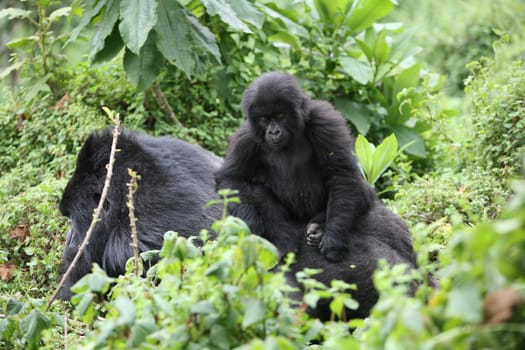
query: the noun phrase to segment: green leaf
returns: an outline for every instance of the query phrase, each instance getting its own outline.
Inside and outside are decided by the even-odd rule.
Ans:
[[[109,56],[104,54],[98,55],[103,50],[106,52],[113,49],[112,47],[106,47],[106,38],[109,36],[113,36],[116,30],[115,27],[118,27],[117,23],[119,16],[119,2],[116,0],[110,0],[107,4],[103,11],[104,11],[102,19],[97,25],[96,29],[91,41],[91,50],[89,55],[89,59],[91,63],[103,61],[101,57],[105,57]],[[107,43],[109,45],[114,45],[113,39],[112,41]],[[120,36],[120,31],[116,35]],[[119,47],[120,52],[121,47]]]
[[[385,138],[381,144],[377,146],[374,152],[373,159],[371,179],[369,182],[373,185],[378,179],[381,175],[390,165],[397,155],[398,145],[397,140],[394,134],[391,134],[389,137]]]
[[[48,19],[51,23],[59,19],[60,17],[69,16],[72,8],[70,6],[66,7],[60,8],[54,11],[50,14]]]
[[[367,42],[356,38],[355,41],[361,50],[365,55],[369,63],[373,61],[373,51],[372,49]]]
[[[366,84],[371,81],[372,75],[372,69],[368,63],[354,58],[346,56],[342,56],[339,60],[343,71],[349,75],[355,80],[361,84]]]
[[[12,40],[5,44],[10,49],[17,49],[25,47],[30,48],[37,43],[39,39],[38,36],[32,36],[24,37]]]
[[[42,336],[42,331],[50,327],[52,321],[46,316],[38,309],[33,309],[21,322],[20,326],[25,331],[24,337],[27,343],[29,349],[36,349],[39,347]]]
[[[250,236],[249,236],[241,242],[241,248],[243,259],[244,265],[244,269],[246,269],[254,264],[257,260],[257,241],[258,240],[251,238],[255,236],[252,235]]]
[[[448,317],[457,317],[472,323],[479,323],[482,319],[482,306],[483,302],[479,288],[475,282],[470,278],[467,277],[467,281],[462,281],[462,283],[451,290],[448,296],[448,301],[445,313]]]
[[[354,0],[314,0],[314,5],[318,13],[320,18],[324,23],[337,27],[345,20],[352,7],[354,4]]]
[[[73,29],[69,38],[64,44],[63,47],[64,47],[73,42],[75,42],[78,36],[86,27],[90,22],[92,18],[99,14],[99,13],[106,3],[107,2],[101,1],[99,1],[93,9],[88,13],[83,15],[78,25]],[[98,26],[97,29],[98,31]]]
[[[368,140],[362,135],[358,135],[355,142],[355,151],[365,175],[370,184],[370,175],[372,171],[373,165],[373,158],[374,146],[368,142]]]
[[[172,3],[167,0],[160,0],[158,6],[158,21],[155,28],[159,38],[157,44],[158,49],[168,61],[175,64],[189,76],[190,76],[194,66],[193,53],[193,39],[191,33],[192,29],[185,11],[178,2]]]
[[[155,323],[153,320],[146,320],[140,319],[135,322],[131,328],[130,345],[133,347],[138,347],[145,342],[147,337],[151,334],[158,330]]]
[[[124,46],[118,27],[118,24],[115,24],[113,30],[110,35],[106,37],[104,41],[103,48],[96,52],[93,57],[89,57],[92,64],[100,63],[102,62],[109,61],[115,57],[121,51]]]
[[[373,115],[367,110],[366,106],[352,101],[346,98],[336,98],[334,102],[335,107],[354,125],[359,134],[366,135],[370,128],[373,117]]]
[[[345,21],[345,24],[349,26],[352,33],[357,33],[371,26],[375,22],[389,14],[393,9],[397,1],[391,0],[357,0],[357,6],[354,6],[350,14]]]
[[[126,325],[132,325],[136,318],[136,308],[133,302],[126,297],[122,296],[118,296],[114,303],[115,308],[118,310],[119,314],[117,321],[117,325],[121,326]]]
[[[287,17],[276,11],[271,8],[264,5],[261,5],[266,15],[273,19],[283,23],[290,33],[304,38],[308,38],[309,34],[308,30],[304,27],[293,21]]]
[[[228,0],[229,3],[231,3],[231,7],[236,11],[238,15],[242,20],[251,24],[258,29],[262,28],[264,21],[264,14],[259,11],[249,2],[245,0]]]
[[[139,55],[141,49],[148,38],[148,34],[157,22],[157,0],[122,0],[120,4],[120,17],[121,21],[119,27],[123,40],[129,50],[136,55]]]
[[[212,301],[206,300],[202,300],[192,305],[190,310],[192,313],[201,314],[215,314],[217,311]]]
[[[290,46],[291,47],[295,50],[297,51],[301,51],[301,44],[297,37],[289,32],[281,31],[277,33],[268,37],[268,40],[273,43],[283,43]]]
[[[264,303],[260,299],[256,298],[250,298],[245,301],[246,310],[243,317],[242,328],[246,328],[250,326],[263,320],[266,312]]]
[[[9,299],[7,303],[6,310],[6,315],[9,316],[15,315],[21,311],[24,305],[23,303],[18,301],[18,300],[13,299]]]
[[[387,43],[386,36],[387,33],[385,29],[379,33],[375,42],[373,54],[376,65],[377,67],[387,61],[390,55],[391,50],[389,44]]]
[[[31,11],[28,10],[24,10],[16,8],[6,8],[8,9],[4,9],[0,10],[0,19],[7,18],[10,20],[17,18],[30,18],[31,16]]]
[[[421,136],[414,130],[404,125],[389,125],[389,128],[396,136],[399,146],[402,147],[412,142],[414,143],[405,149],[407,153],[418,157],[425,158],[427,155],[426,148],[423,140]]]
[[[123,65],[126,72],[129,78],[140,90],[144,90],[152,84],[155,80],[162,67],[162,65],[159,59],[160,55],[157,50],[153,39],[147,41],[145,45],[142,47],[140,56],[135,55],[130,51],[126,49],[124,56]]]
[[[192,36],[197,45],[196,49],[201,50],[203,49],[209,53],[213,55],[213,56],[219,64],[221,61],[221,55],[213,34],[207,27],[200,24],[198,20],[194,16],[189,16],[188,19],[191,24],[192,28]]]
[[[224,0],[201,0],[205,7],[208,14],[212,16],[217,15],[221,18],[221,20],[227,24],[234,29],[242,31],[246,33],[252,33],[248,26],[241,20],[242,16],[241,16],[236,12],[236,8],[231,6],[229,2]]]
[[[394,86],[393,91],[393,95],[396,96],[402,90],[406,88],[416,87],[418,85],[420,74],[421,68],[421,64],[416,64],[409,68],[404,70],[399,74],[395,78]]]

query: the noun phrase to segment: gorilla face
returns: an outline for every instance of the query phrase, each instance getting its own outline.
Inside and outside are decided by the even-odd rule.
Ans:
[[[287,74],[272,72],[263,75],[248,87],[243,96],[242,107],[244,113],[247,119],[255,139],[263,141],[269,150],[278,150],[285,149],[298,138],[302,137],[304,126],[304,108],[307,98],[302,92],[293,78]]]

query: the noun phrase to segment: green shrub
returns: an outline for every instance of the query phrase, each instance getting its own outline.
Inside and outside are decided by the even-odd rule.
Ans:
[[[440,280],[438,289],[421,287],[414,297],[407,297],[397,286],[407,285],[406,277],[395,270],[385,267],[375,274],[375,283],[380,292],[380,298],[365,326],[359,332],[358,337],[365,345],[365,349],[520,349],[525,341],[525,332],[522,325],[525,320],[525,227],[525,182],[521,181],[515,186],[516,196],[509,204],[500,219],[471,228],[461,228],[453,230],[448,247],[442,253],[436,275]]]
[[[444,218],[450,223],[457,219],[467,223],[475,223],[495,218],[500,212],[503,204],[508,197],[508,192],[502,187],[501,183],[494,181],[494,174],[479,168],[471,168],[457,174],[449,169],[415,178],[413,182],[404,185],[399,188],[391,205],[411,226],[420,223],[430,224]]]
[[[474,134],[469,149],[475,162],[479,167],[492,170],[496,176],[505,179],[520,174],[521,157],[525,149],[525,71],[522,60],[506,66],[505,62],[500,63],[497,56],[495,61],[489,60],[474,62],[468,65],[474,75],[469,79],[467,90],[473,101],[473,118]]]

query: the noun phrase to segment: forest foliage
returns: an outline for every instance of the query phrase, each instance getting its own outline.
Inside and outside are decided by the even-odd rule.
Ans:
[[[4,83],[0,100],[0,302],[0,347],[9,349],[64,348],[296,349],[303,348],[350,349],[520,349],[525,343],[522,324],[525,319],[525,185],[522,176],[525,145],[525,73],[520,45],[525,31],[525,6],[521,1],[441,2],[378,0],[249,1],[245,0],[132,0],[66,1],[39,0],[22,2],[0,1],[0,37],[11,54],[0,73]],[[304,271],[301,277],[307,292],[300,303],[289,298],[282,271],[268,271],[276,261],[275,247],[250,232],[242,221],[226,216],[210,229],[221,233],[217,241],[208,241],[205,230],[201,235],[206,243],[200,251],[191,241],[168,231],[161,253],[164,259],[143,277],[131,272],[114,280],[97,267],[77,284],[73,305],[59,302],[46,312],[46,303],[58,281],[60,260],[67,224],[56,208],[80,146],[88,133],[109,123],[100,109],[105,105],[122,116],[123,125],[157,135],[168,134],[200,144],[218,154],[224,154],[228,138],[242,118],[239,107],[242,91],[259,73],[278,69],[295,74],[309,95],[332,102],[358,134],[356,148],[364,174],[390,206],[410,224],[420,265],[409,277],[398,268],[381,265],[374,278],[381,297],[368,319],[340,321],[344,306],[355,305],[345,284],[320,285],[311,278],[317,271]],[[324,323],[307,317],[303,309],[325,295],[333,296],[333,321]],[[430,274],[438,284],[433,287],[424,282],[412,297],[408,292],[412,278],[425,281]],[[103,301],[98,296],[112,285],[111,294]]]

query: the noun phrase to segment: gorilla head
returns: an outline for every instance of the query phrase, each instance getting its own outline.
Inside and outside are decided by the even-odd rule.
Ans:
[[[265,140],[265,145],[274,150],[285,148],[291,144],[293,135],[299,135],[303,132],[304,126],[304,108],[307,98],[300,89],[296,82],[291,76],[285,74],[274,72],[264,74],[251,85],[246,90],[243,97],[242,108],[244,115],[248,117],[249,127],[259,141]]]

